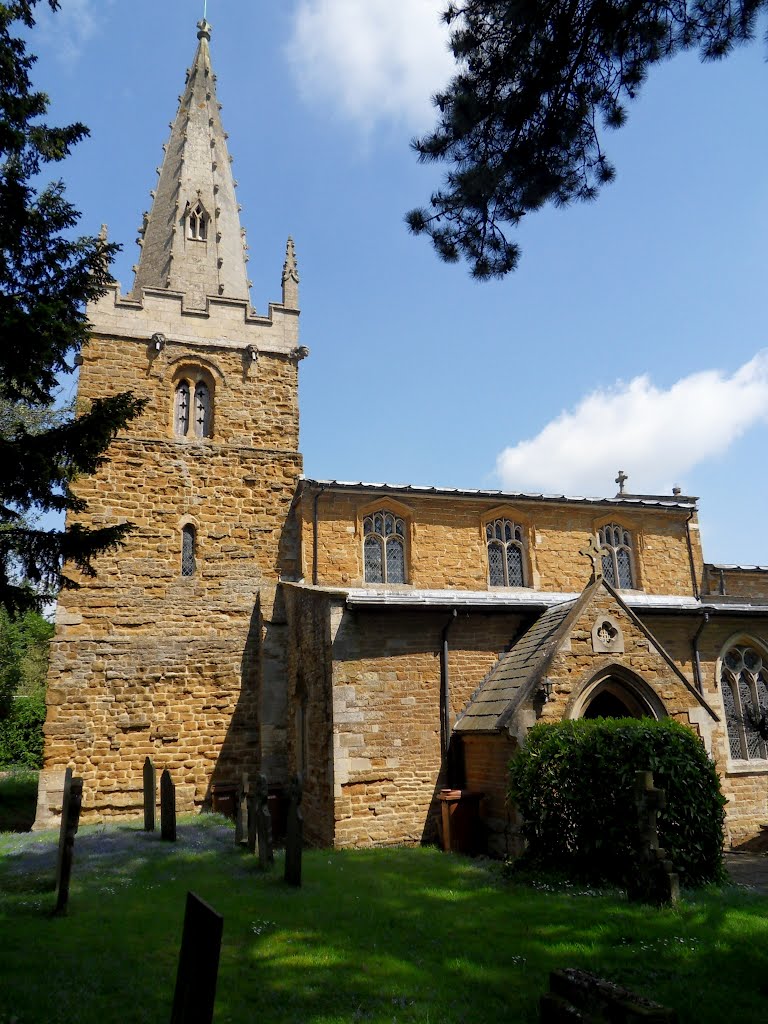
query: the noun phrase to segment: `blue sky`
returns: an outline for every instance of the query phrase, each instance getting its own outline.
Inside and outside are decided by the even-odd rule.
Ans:
[[[280,4],[208,0],[213,59],[251,256],[252,300],[259,312],[280,298],[280,274],[287,234],[295,238],[301,275],[302,339],[312,353],[301,365],[301,441],[306,474],[313,477],[611,496],[618,468],[629,474],[627,490],[667,494],[674,484],[699,497],[705,555],[709,561],[768,564],[766,445],[768,438],[768,121],[768,69],[761,40],[719,64],[702,65],[688,54],[654,71],[629,113],[628,125],[604,139],[618,177],[593,204],[537,213],[517,234],[524,251],[519,270],[501,282],[474,283],[464,266],[441,264],[425,239],[409,237],[402,218],[409,208],[426,203],[441,170],[418,165],[407,142],[432,124],[429,94],[442,86],[451,66],[437,14],[442,0],[285,0]],[[127,292],[138,251],[134,241],[194,49],[203,0],[63,0],[60,14],[43,17],[31,37],[36,83],[51,95],[51,121],[83,120],[93,134],[58,168],[90,234],[106,221],[111,238],[125,245],[114,272]]]

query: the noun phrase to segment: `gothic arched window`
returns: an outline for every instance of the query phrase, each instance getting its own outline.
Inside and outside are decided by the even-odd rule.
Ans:
[[[187,438],[209,438],[213,436],[213,382],[209,374],[197,367],[187,367],[177,373],[174,401],[173,420],[173,432],[176,437]]]
[[[493,587],[525,587],[524,531],[522,527],[508,518],[498,518],[486,524],[486,538],[488,561],[488,573],[489,585]]]
[[[195,206],[189,209],[187,218],[188,236],[190,239],[203,241],[207,239],[208,218],[202,203],[198,201]]]
[[[365,517],[363,521],[364,547],[364,574],[365,582],[374,583],[406,583],[405,556],[405,521],[393,513],[383,509]]]
[[[607,583],[619,589],[632,589],[634,585],[634,578],[632,556],[632,536],[629,530],[617,524],[609,524],[600,528],[598,535],[598,544],[601,551],[603,576]]]
[[[735,759],[765,759],[768,755],[768,666],[764,666],[764,658],[757,648],[745,643],[739,643],[728,648],[721,660],[720,680],[728,735],[730,756]]]
[[[195,575],[196,569],[196,534],[195,527],[190,524],[186,524],[182,529],[181,572],[183,577],[190,577]]]

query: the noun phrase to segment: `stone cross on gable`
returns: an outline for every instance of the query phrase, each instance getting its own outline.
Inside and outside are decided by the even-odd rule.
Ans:
[[[618,472],[617,478],[615,480],[619,487],[619,495],[624,494],[624,485],[629,476],[624,473],[624,471],[620,469]]]
[[[579,554],[589,558],[592,563],[592,568],[591,583],[602,577],[602,552],[596,541],[594,536],[590,536],[589,542],[584,548],[579,550]]]

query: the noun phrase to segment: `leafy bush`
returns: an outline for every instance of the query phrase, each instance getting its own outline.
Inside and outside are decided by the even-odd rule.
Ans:
[[[43,736],[42,729],[45,719],[45,695],[42,689],[33,694],[16,697],[12,702],[8,716],[0,722],[0,766],[23,766],[29,768],[38,768],[42,767],[43,749]]]
[[[529,734],[527,744],[510,765],[510,797],[524,818],[523,833],[529,844],[525,860],[595,882],[624,882],[634,860],[637,831],[637,812],[634,799],[635,771],[652,770],[656,787],[666,790],[666,808],[659,813],[659,840],[688,887],[721,881],[724,805],[716,770],[699,739],[691,730],[669,719],[658,722],[648,719],[596,719],[536,725]]]

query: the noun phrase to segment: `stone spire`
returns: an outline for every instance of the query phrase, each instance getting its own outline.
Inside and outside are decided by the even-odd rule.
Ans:
[[[142,289],[162,289],[183,293],[186,308],[204,308],[209,296],[249,301],[244,234],[241,228],[231,164],[221,120],[209,50],[211,25],[204,19],[197,24],[199,43],[174,122],[161,167],[150,214],[145,214],[139,241],[141,252],[135,271],[133,296],[140,300]]]

